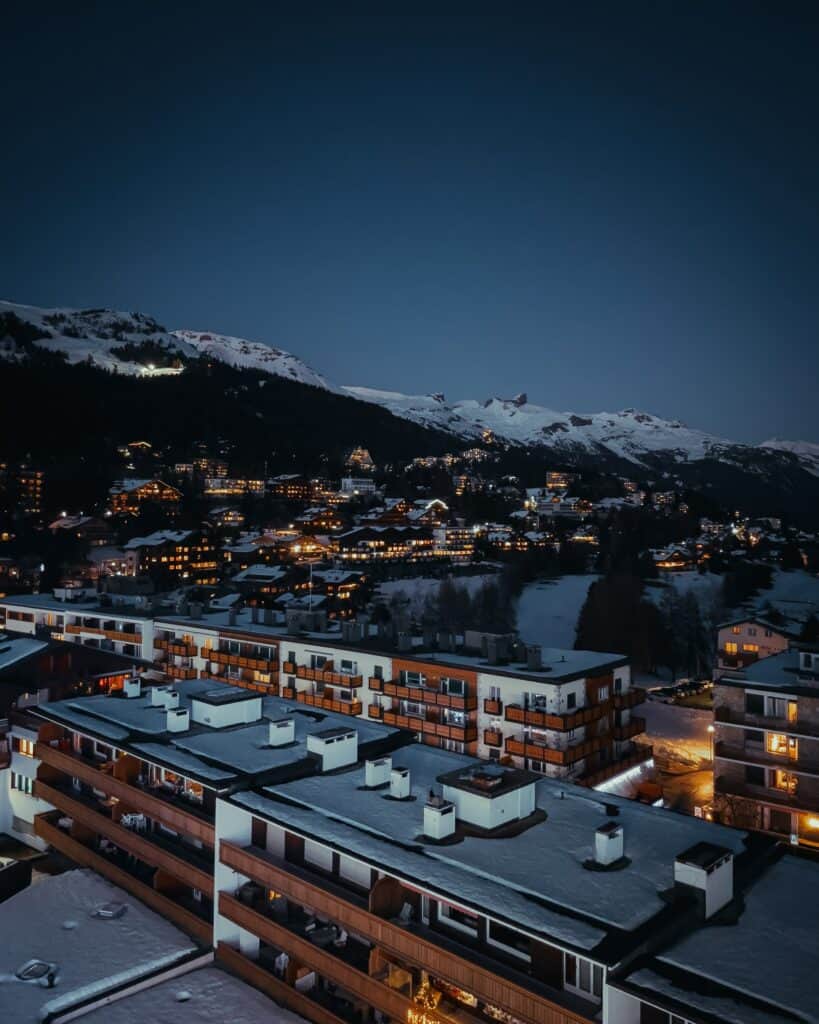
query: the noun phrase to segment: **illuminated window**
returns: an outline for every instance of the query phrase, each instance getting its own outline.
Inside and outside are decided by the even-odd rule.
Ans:
[[[738,644],[735,642],[729,641],[725,643],[725,650],[726,654],[734,655],[738,653]]]
[[[741,632],[741,627],[739,626],[735,626],[731,627],[731,632],[736,635],[739,635]]]
[[[21,738],[19,741],[19,753],[20,753],[28,757],[34,757],[35,740]]]
[[[796,794],[798,786],[798,780],[796,775],[790,772],[780,769],[775,769],[771,774],[770,785],[774,788],[792,795]]]
[[[758,653],[759,649],[759,645],[752,643],[743,643],[743,652],[750,653]]]

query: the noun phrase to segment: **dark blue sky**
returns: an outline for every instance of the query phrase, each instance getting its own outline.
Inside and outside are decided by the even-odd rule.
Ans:
[[[819,440],[819,108],[819,29],[806,4],[782,15],[744,4],[565,4],[535,18],[526,6],[497,5],[503,16],[342,16],[314,7],[300,19],[242,4],[116,4],[77,4],[78,15],[14,12],[3,25],[1,297],[39,305],[106,306],[150,312],[168,326],[215,330],[261,340],[292,350],[334,380],[460,398],[527,391],[531,401],[580,412],[636,406],[732,437],[758,441],[772,435]]]

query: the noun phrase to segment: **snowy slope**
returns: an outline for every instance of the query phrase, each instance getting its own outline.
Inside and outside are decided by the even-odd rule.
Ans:
[[[257,369],[263,372],[334,391],[334,387],[297,357],[286,351],[261,343],[224,335],[186,330],[173,331],[173,336],[185,344],[193,347],[201,355],[236,367]]]
[[[730,442],[688,427],[677,421],[670,421],[631,409],[619,412],[582,415],[557,411],[530,403],[525,394],[510,399],[492,398],[484,402],[470,400],[448,403],[442,395],[412,396],[360,387],[346,387],[345,391],[359,399],[381,405],[393,413],[423,425],[451,431],[466,439],[479,438],[485,430],[491,430],[498,438],[524,445],[542,445],[579,454],[609,453],[638,463],[646,453],[670,453],[682,461],[700,459],[731,446]]]
[[[771,439],[762,443],[759,447],[775,451],[790,453],[798,459],[803,468],[815,476],[819,476],[819,444],[803,441],[791,441],[779,439]]]
[[[152,318],[143,314],[100,309],[79,310],[67,309],[48,309],[0,301],[0,319],[5,314],[11,314],[28,326],[38,335],[34,344],[47,350],[64,352],[70,364],[89,361],[98,367],[109,371],[135,375],[144,375],[147,369],[137,362],[123,360],[112,351],[121,345],[151,342],[182,356],[196,356],[196,350],[168,332]],[[15,358],[15,353],[3,351],[4,358]],[[4,331],[0,326],[0,342]]]

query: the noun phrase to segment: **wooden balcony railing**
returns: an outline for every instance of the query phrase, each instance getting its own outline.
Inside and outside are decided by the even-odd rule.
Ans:
[[[312,668],[305,666],[297,665],[295,674],[299,678],[320,682],[328,683],[348,688],[354,688],[363,685],[363,676],[359,674],[355,675],[332,671],[325,668]]]
[[[367,709],[368,717],[374,719],[382,719],[383,715],[383,710],[380,705],[370,704]]]
[[[64,627],[64,632],[71,635],[87,634],[104,637],[117,642],[139,645],[142,641],[142,634],[138,632],[131,632],[112,630],[107,630],[100,627],[92,627],[79,624],[69,624]]]
[[[384,711],[382,718],[384,724],[415,732],[419,732],[426,736],[435,736],[460,742],[473,742],[477,740],[477,726],[471,723],[466,726],[457,726],[428,720],[413,716],[403,715],[390,711]]]
[[[216,957],[221,962],[245,981],[272,998],[275,1002],[314,1024],[349,1024],[349,1022],[336,1015],[324,1006],[286,983],[239,951],[221,941],[217,945]]]
[[[519,1020],[536,1024],[588,1024],[589,1018],[576,1014],[540,995],[476,963],[465,955],[461,956],[417,933],[343,900],[320,887],[295,875],[268,856],[259,857],[253,850],[222,840],[220,846],[221,862],[267,888],[274,890],[328,918],[410,964],[434,973],[454,985],[495,1006],[500,1006]]]
[[[372,677],[368,677],[367,683],[370,690],[379,692],[383,690],[384,680],[374,676]]]
[[[633,687],[622,693],[615,693],[612,697],[612,703],[615,708],[619,709],[635,707],[645,702],[646,698],[646,691],[639,687]]]
[[[35,748],[35,756],[45,764],[62,771],[70,777],[76,777],[108,795],[116,797],[134,811],[141,811],[150,817],[165,824],[170,828],[200,840],[207,845],[213,846],[215,842],[215,831],[213,823],[204,816],[199,816],[148,792],[142,788],[102,771],[80,757],[39,741]]]
[[[35,834],[77,864],[91,868],[138,899],[192,936],[203,945],[210,946],[212,941],[212,927],[208,922],[119,867],[93,849],[89,848],[58,828],[49,818],[48,814],[36,815],[34,822]]]
[[[488,699],[484,699],[484,713],[495,716],[500,716],[503,711],[503,700],[492,700]]]
[[[507,721],[523,724],[534,727],[545,728],[560,731],[568,731],[599,720],[608,713],[609,708],[608,701],[587,708],[583,708],[571,713],[561,714],[551,714],[544,711],[533,709],[525,709],[517,705],[507,705],[505,716]]]
[[[565,749],[555,749],[528,740],[512,737],[507,737],[505,743],[507,753],[517,756],[526,757],[548,763],[559,765],[570,765],[591,755],[600,750],[606,742],[602,736],[570,746]]]
[[[629,739],[646,731],[646,721],[644,717],[638,716],[632,716],[628,723],[613,726],[612,733],[614,739],[620,741]]]
[[[357,717],[362,714],[363,706],[360,700],[349,701],[343,701],[317,694],[309,694],[305,692],[296,692],[296,698],[298,702],[343,714]]]
[[[203,658],[213,663],[265,672],[278,671],[278,661],[247,656],[220,651],[214,648],[203,648],[201,654]]]
[[[488,746],[497,747],[501,747],[503,742],[503,734],[498,730],[492,730],[486,729],[484,732],[484,744]]]
[[[309,966],[322,976],[332,981],[360,999],[366,1004],[398,1020],[405,1020],[412,1003],[399,993],[328,952],[224,892],[219,894],[219,913],[275,948],[285,950],[301,964]]]
[[[110,839],[118,846],[133,854],[146,863],[164,870],[190,885],[201,890],[209,897],[213,897],[213,876],[190,863],[190,859],[183,859],[182,851],[178,856],[144,838],[139,834],[117,823],[61,790],[51,786],[38,779],[35,783],[35,796],[54,806],[64,814],[95,832]]]
[[[464,697],[445,693],[426,687],[411,687],[390,681],[384,683],[383,690],[385,695],[413,701],[461,710],[476,710],[478,706],[477,696],[469,696]]]
[[[165,674],[173,679],[184,680],[188,680],[197,678],[197,673],[195,668],[183,667],[171,664],[165,664],[162,668]]]

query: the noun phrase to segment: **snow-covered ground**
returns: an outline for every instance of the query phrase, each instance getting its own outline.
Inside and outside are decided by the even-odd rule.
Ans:
[[[600,577],[596,575],[569,575],[557,578],[541,580],[528,585],[523,591],[518,606],[518,627],[521,638],[527,642],[539,643],[544,647],[570,649],[574,647],[576,626],[580,610],[585,601],[590,585]]]
[[[696,571],[687,571],[683,572],[671,572],[662,574],[658,580],[648,581],[644,592],[646,596],[657,604],[661,604],[663,595],[671,587],[681,596],[693,591],[698,599],[702,610],[707,613],[710,608],[714,607],[718,600],[722,584],[722,576],[711,573],[700,573]]]
[[[386,581],[379,584],[377,590],[388,603],[397,594],[402,594],[410,599],[410,609],[413,614],[419,614],[428,595],[435,596],[439,590],[442,580],[438,578],[419,577]],[[494,571],[486,574],[458,576],[454,577],[455,584],[459,586],[465,586],[473,596],[480,588],[484,582],[497,580],[497,575]]]
[[[760,591],[758,596],[748,606],[759,610],[769,603],[784,615],[792,625],[804,622],[811,614],[819,616],[819,577],[800,570],[786,571],[774,570],[771,589]]]
[[[713,715],[711,711],[690,708],[649,699],[639,709],[637,713],[646,719],[646,736],[654,748],[655,760],[668,761],[682,765],[699,766],[710,761],[710,744],[711,736],[707,727],[713,723]]]

